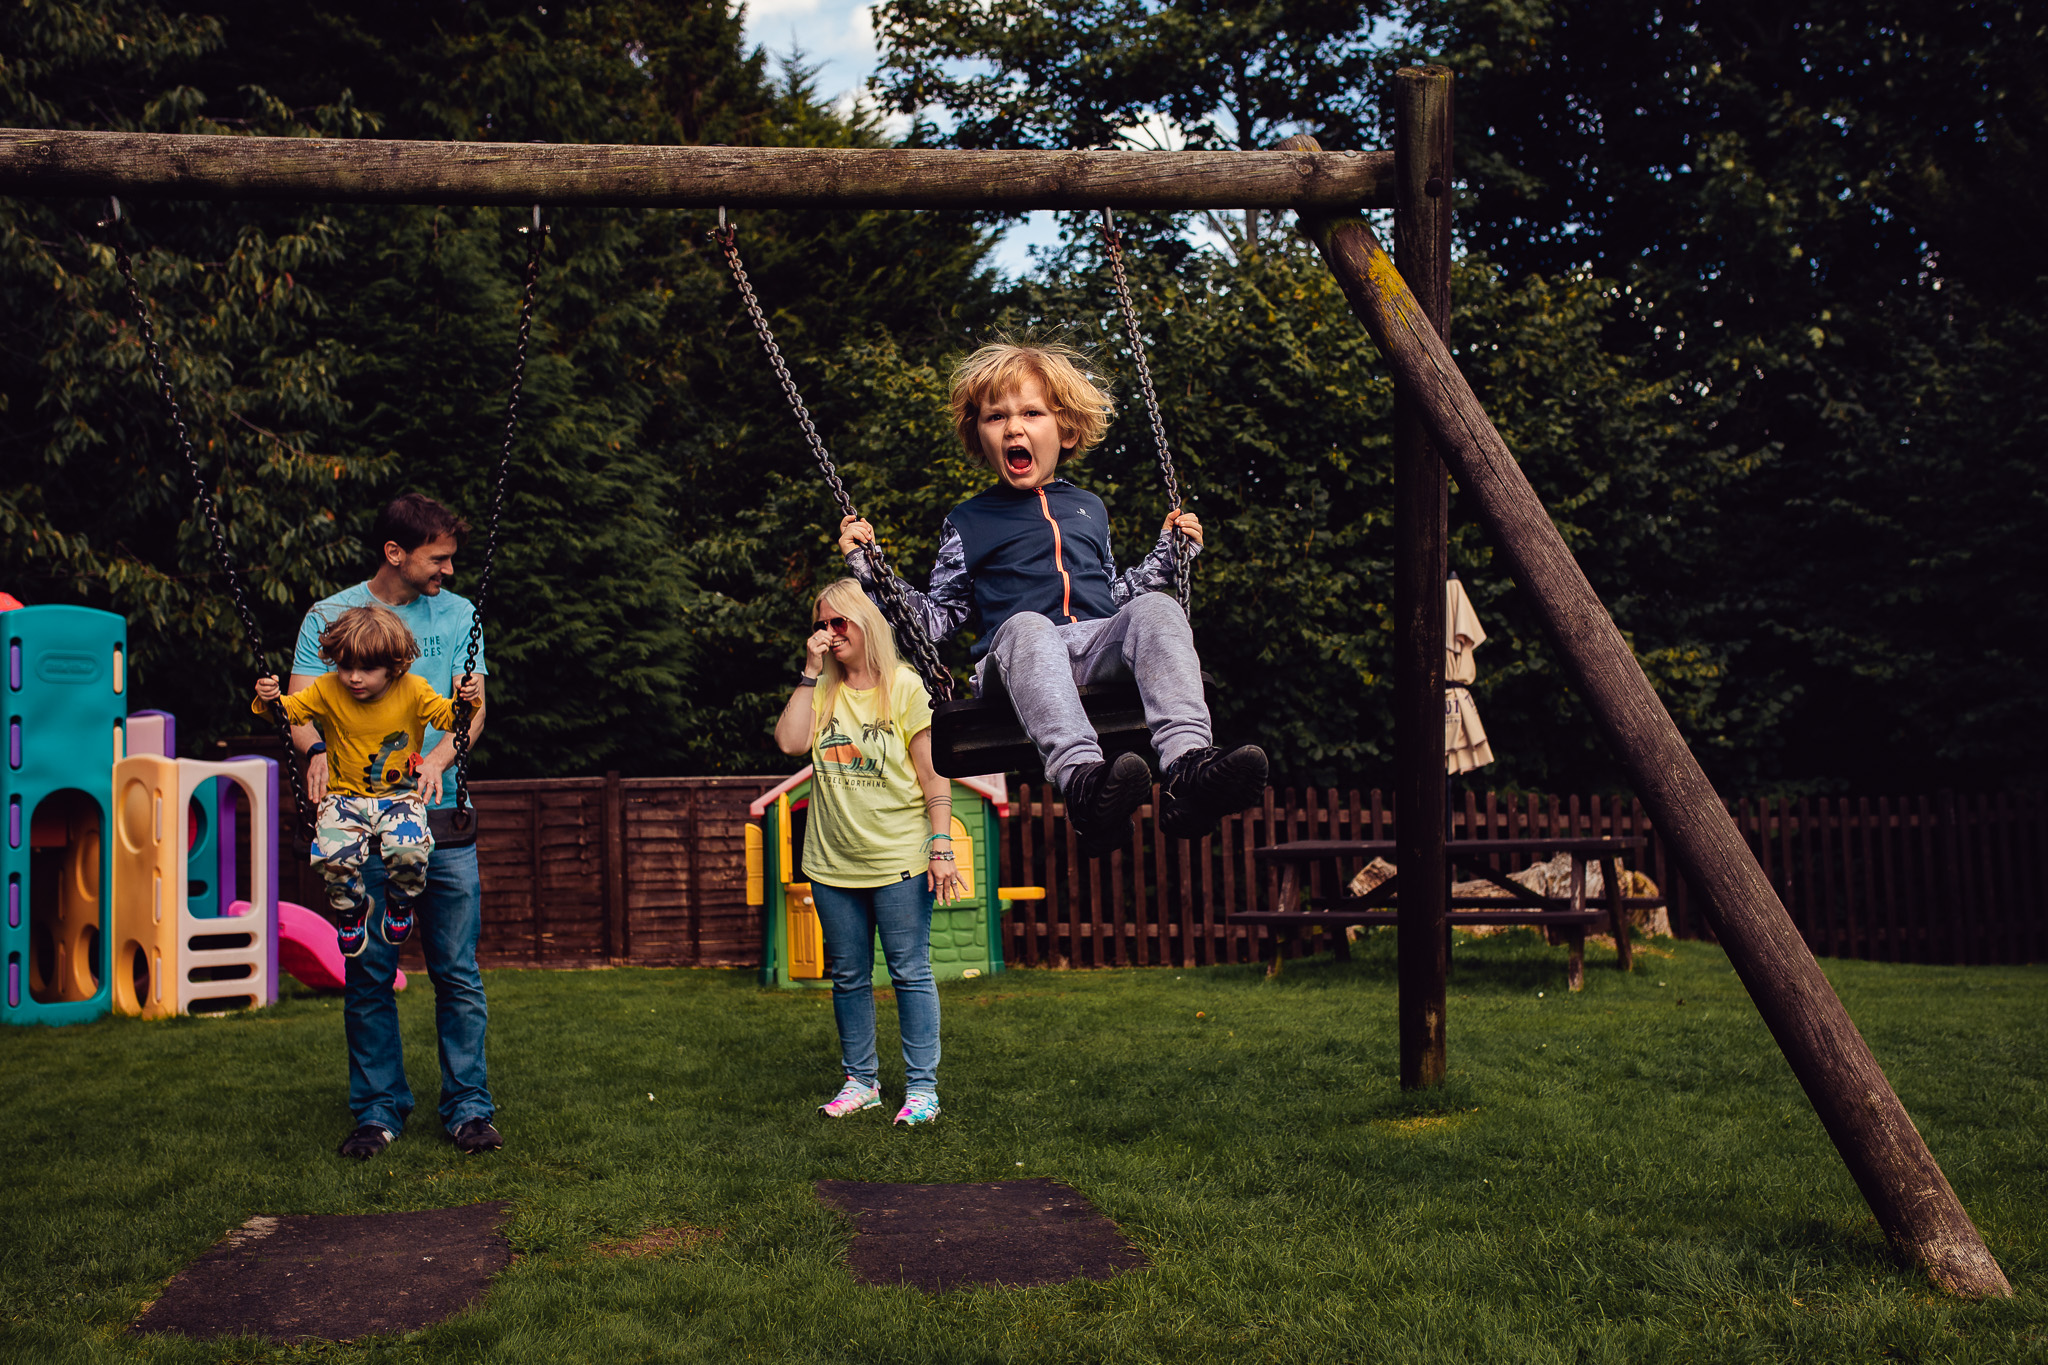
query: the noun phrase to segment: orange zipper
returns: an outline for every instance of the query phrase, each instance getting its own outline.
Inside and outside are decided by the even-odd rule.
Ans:
[[[1061,612],[1070,623],[1075,620],[1070,610],[1071,580],[1064,566],[1061,533],[1057,522],[1050,511],[1049,503],[1043,487],[1036,490],[1042,513],[1052,528],[1054,544],[1055,565],[1061,578],[1063,587]]]

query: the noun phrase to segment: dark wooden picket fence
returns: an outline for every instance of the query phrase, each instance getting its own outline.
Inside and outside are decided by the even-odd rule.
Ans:
[[[744,830],[748,804],[777,777],[621,778],[614,777],[493,781],[474,783],[484,895],[481,959],[493,966],[759,965],[762,912],[745,904]],[[2048,960],[2048,798],[1941,794],[1935,796],[1741,800],[1730,811],[1809,946],[1818,955],[1929,963],[2006,963]],[[1159,838],[1155,803],[1140,809],[1129,844],[1106,859],[1078,860],[1061,802],[1041,784],[1021,784],[1002,823],[1001,882],[1045,887],[1046,900],[1015,902],[1005,920],[1004,956],[1012,966],[1176,966],[1271,959],[1270,931],[1225,924],[1231,910],[1271,907],[1278,879],[1253,863],[1254,848],[1291,839],[1393,838],[1395,813],[1381,791],[1272,789],[1261,806],[1226,819],[1215,837],[1195,842]],[[1679,937],[1712,938],[1696,897],[1670,864],[1662,839],[1638,803],[1625,799],[1467,793],[1451,814],[1451,837],[1481,839],[1606,835],[1643,838],[1644,848],[1625,863],[1657,881]],[[303,861],[288,858],[280,880],[286,898],[322,907],[320,882]],[[274,738],[233,741],[233,752],[268,752]],[[1518,871],[1529,858],[1504,855],[1487,860],[1499,872]],[[1341,892],[1318,870],[1307,890],[1325,896]]]
[[[2048,961],[2048,803],[2039,797],[1943,795],[1930,798],[1829,798],[1736,802],[1731,812],[1807,942],[1816,954],[1931,964]],[[1093,862],[1078,858],[1062,805],[1040,785],[1017,788],[1001,849],[1004,884],[1045,886],[1045,900],[1015,904],[1006,922],[1005,960],[1019,966],[1197,965],[1271,958],[1270,930],[1226,924],[1232,910],[1270,907],[1277,893],[1277,875],[1256,866],[1253,849],[1294,839],[1393,838],[1394,814],[1383,792],[1333,789],[1270,791],[1263,806],[1226,819],[1216,836],[1193,843],[1159,837],[1155,802],[1140,809],[1129,846]],[[1649,875],[1666,895],[1673,933],[1690,939],[1713,937],[1695,896],[1670,864],[1664,842],[1640,805],[1630,799],[1465,793],[1451,815],[1451,838],[1478,839],[1608,835],[1643,838],[1645,846],[1624,864]],[[1531,859],[1504,855],[1487,860],[1498,872],[1520,871]],[[1308,890],[1313,895],[1340,894],[1318,869]]]

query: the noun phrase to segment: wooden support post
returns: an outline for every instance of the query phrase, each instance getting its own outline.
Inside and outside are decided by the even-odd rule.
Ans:
[[[1370,227],[1358,217],[1303,215],[1302,228],[1316,244],[1389,365],[1401,390],[1415,397],[1441,454],[1545,626],[1549,639],[1669,847],[1674,862],[1702,899],[1707,918],[1887,1236],[1899,1251],[1919,1263],[1938,1287],[1963,1296],[2010,1296],[2009,1285],[1692,754],[1523,473]]]
[[[1445,845],[1444,680],[1448,510],[1448,479],[1413,398],[1397,393],[1394,411],[1394,678],[1397,839],[1396,865],[1402,870],[1397,953],[1400,1081],[1408,1089],[1439,1087],[1446,1076],[1449,870]],[[1446,67],[1402,68],[1394,76],[1396,208],[1394,218],[1395,257],[1438,334],[1447,334],[1450,318],[1452,75]]]
[[[623,962],[630,954],[626,897],[626,832],[623,794],[620,773],[613,771],[606,773],[603,801],[606,924],[605,947],[607,957],[615,962]]]
[[[498,143],[226,136],[0,128],[0,195],[459,204],[661,207],[908,208],[1344,208],[1389,208],[1394,159],[1388,151],[1174,151],[877,149]]]

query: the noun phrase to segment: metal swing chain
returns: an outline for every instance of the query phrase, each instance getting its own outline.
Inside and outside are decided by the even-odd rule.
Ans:
[[[534,206],[532,227],[519,229],[531,235],[507,409],[505,432],[493,486],[482,567],[472,602],[472,617],[463,665],[457,682],[472,675],[480,647],[484,611],[491,583],[502,508],[518,420],[527,350],[535,305],[542,250],[550,229],[541,222],[540,207]],[[459,832],[467,832],[472,821],[467,774],[470,745],[470,726],[475,707],[458,695],[455,701],[454,727],[451,732],[456,756],[456,804],[453,824]]]
[[[741,261],[736,244],[736,230],[726,223],[721,209],[719,228],[709,234],[719,245],[766,354],[814,457],[844,517],[859,518],[855,505],[802,400]],[[873,574],[882,609],[910,653],[932,701],[952,700],[954,693],[953,679],[902,592],[901,587],[878,544],[869,542],[861,546]]]
[[[245,635],[245,644],[257,662],[259,674],[269,674],[261,630],[249,605],[212,496],[202,472],[153,329],[153,325],[120,234],[120,208],[117,200],[111,202],[109,218],[101,225],[110,228],[118,268],[128,291],[143,346],[158,392],[168,408],[171,423],[193,487],[195,498],[207,526],[216,564],[222,575]],[[298,752],[292,739],[290,725],[280,699],[271,703],[267,711],[283,744],[284,761],[302,836],[309,844],[314,836],[313,813],[306,799]]]
[[[1129,284],[1123,255],[1121,234],[1115,225],[1111,209],[1101,209],[1101,229],[1113,273],[1114,286],[1153,433],[1170,512],[1183,507],[1173,459],[1153,381]],[[1190,612],[1191,557],[1186,550],[1186,534],[1176,527],[1171,540],[1176,594],[1185,614]]]

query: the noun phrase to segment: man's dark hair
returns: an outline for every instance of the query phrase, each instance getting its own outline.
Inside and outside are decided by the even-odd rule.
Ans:
[[[440,502],[420,493],[407,493],[394,499],[381,510],[372,529],[371,547],[375,556],[381,560],[386,543],[395,543],[408,554],[426,543],[444,536],[453,536],[460,546],[465,540],[470,529],[469,524]]]

